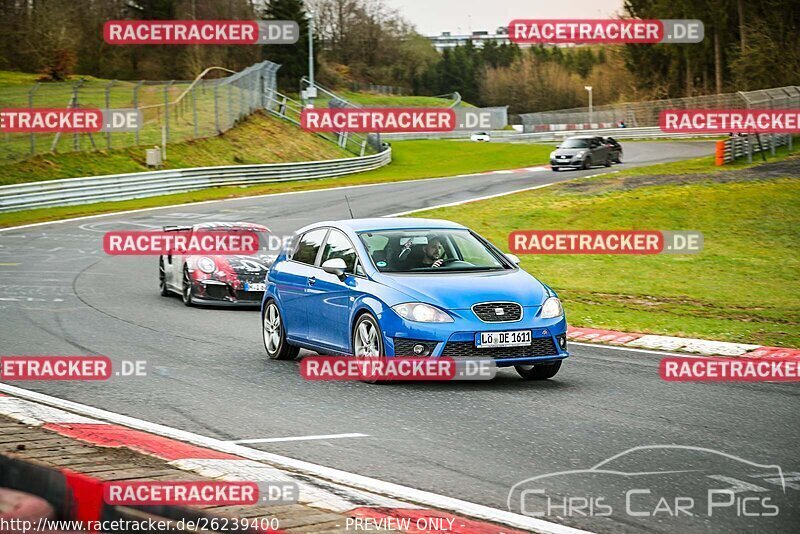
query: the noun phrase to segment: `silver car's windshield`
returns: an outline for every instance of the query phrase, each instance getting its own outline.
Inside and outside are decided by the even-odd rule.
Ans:
[[[381,230],[360,232],[359,236],[377,269],[382,272],[391,273],[453,272],[501,270],[513,267],[501,257],[502,253],[491,247],[466,229],[410,229],[406,230]]]
[[[585,139],[568,139],[558,148],[587,148],[589,142]]]

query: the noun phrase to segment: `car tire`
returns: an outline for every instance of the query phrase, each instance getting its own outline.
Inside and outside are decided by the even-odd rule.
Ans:
[[[560,369],[562,361],[557,361],[557,362],[546,364],[541,364],[530,366],[514,366],[517,372],[524,380],[545,380],[554,377]]]
[[[278,307],[274,300],[270,299],[265,305],[262,320],[262,338],[267,355],[274,360],[291,360],[295,359],[299,352],[299,347],[293,346],[288,343],[286,339],[284,323]]]
[[[610,154],[609,154],[606,159],[605,164],[604,162],[605,167],[611,167],[612,165],[612,159]]]
[[[359,358],[385,358],[384,346],[380,327],[377,320],[371,313],[367,312],[359,316],[354,325],[351,337],[351,346],[354,357]],[[365,378],[361,381],[372,384],[384,384],[390,381]],[[366,348],[367,344],[369,347],[368,354]]]
[[[551,170],[554,172],[558,172],[559,170],[559,168],[555,167],[551,167]]]
[[[193,285],[191,281],[191,277],[189,272],[188,267],[184,267],[183,272],[183,276],[181,290],[181,295],[183,303],[187,306],[193,306],[193,300],[194,294]]]
[[[614,162],[617,164],[621,164],[622,162],[622,152],[618,153],[617,157],[616,157]]]
[[[159,259],[159,280],[160,296],[168,296],[169,292],[168,288],[167,290],[165,269],[163,255]]]
[[[581,169],[586,170],[590,168],[591,168],[592,164],[591,161],[591,157],[588,157],[584,159],[582,163]]]

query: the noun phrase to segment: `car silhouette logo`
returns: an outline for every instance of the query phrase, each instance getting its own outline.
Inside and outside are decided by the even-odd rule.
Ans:
[[[496,315],[499,316],[503,316],[504,314],[505,313],[503,308],[495,308],[494,310]]]

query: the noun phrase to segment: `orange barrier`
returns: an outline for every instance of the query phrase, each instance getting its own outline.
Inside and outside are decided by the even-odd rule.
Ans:
[[[721,140],[716,142],[715,163],[718,167],[725,164],[725,147],[726,141]]]

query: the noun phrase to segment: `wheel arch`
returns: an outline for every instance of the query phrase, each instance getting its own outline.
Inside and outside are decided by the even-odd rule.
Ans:
[[[387,311],[389,307],[379,300],[370,296],[366,296],[358,301],[357,305],[353,307],[349,325],[348,348],[351,354],[353,351],[353,337],[356,323],[360,317],[368,313],[374,317],[378,325],[381,336],[385,338],[383,340],[384,350],[386,346],[385,335],[381,323],[381,315]]]

